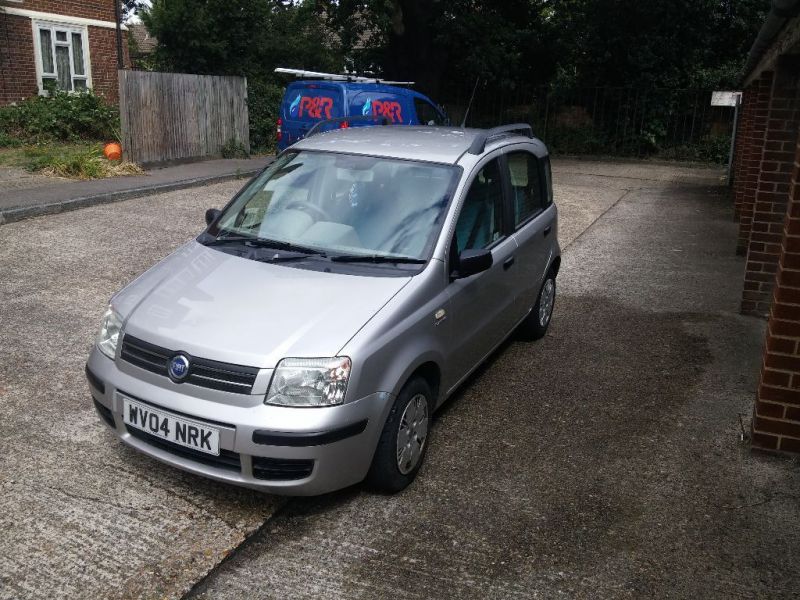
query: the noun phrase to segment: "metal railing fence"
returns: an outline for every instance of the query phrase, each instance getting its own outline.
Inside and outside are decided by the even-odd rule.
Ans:
[[[541,138],[555,154],[601,155],[627,157],[653,157],[723,163],[727,161],[735,110],[731,107],[711,107],[711,90],[672,89],[660,88],[644,89],[612,87],[561,89],[541,87],[531,91],[506,91],[484,88],[477,91],[467,119],[467,126],[486,127],[515,122],[526,122],[531,124],[537,137]],[[461,124],[472,89],[454,95],[452,101],[443,103],[453,124]]]

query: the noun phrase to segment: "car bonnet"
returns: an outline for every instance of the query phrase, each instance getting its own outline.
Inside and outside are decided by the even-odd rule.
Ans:
[[[401,277],[376,277],[336,274],[253,261],[211,249],[192,241],[144,274],[114,297],[113,305],[124,320],[123,332],[173,351],[183,351],[195,356],[241,365],[272,369],[283,357],[327,357],[335,355],[411,278]]]

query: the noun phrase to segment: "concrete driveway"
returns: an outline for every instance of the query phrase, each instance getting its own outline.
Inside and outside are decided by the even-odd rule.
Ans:
[[[240,184],[225,183],[0,226],[0,423],[0,598],[171,597],[239,598],[618,597],[788,597],[800,588],[797,569],[800,484],[795,461],[751,454],[739,440],[739,412],[749,416],[760,356],[764,322],[736,315],[742,261],[734,256],[735,232],[730,205],[715,186],[718,172],[660,165],[561,161],[556,164],[556,199],[561,212],[561,240],[565,250],[555,317],[549,336],[536,344],[509,341],[437,416],[426,465],[415,485],[396,497],[377,496],[357,487],[321,498],[287,500],[220,485],[168,468],[126,449],[107,432],[94,413],[83,376],[83,364],[107,300],[113,292],[201,228],[204,209],[223,204]]]

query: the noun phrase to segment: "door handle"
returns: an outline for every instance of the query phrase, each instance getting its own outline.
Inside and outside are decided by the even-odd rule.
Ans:
[[[548,225],[543,231],[543,236],[546,237],[551,233],[552,229],[552,225]]]
[[[507,270],[513,265],[515,261],[515,256],[511,256],[505,260],[503,264],[503,270]]]

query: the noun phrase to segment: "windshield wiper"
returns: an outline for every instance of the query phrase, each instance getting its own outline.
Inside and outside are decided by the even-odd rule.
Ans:
[[[345,263],[354,262],[381,263],[410,264],[425,264],[428,260],[402,256],[372,255],[344,254],[346,255],[336,255],[329,258],[333,262],[341,262]]]
[[[254,247],[274,249],[302,253],[308,255],[315,255],[326,256],[325,252],[321,250],[278,240],[244,236],[220,236],[208,241],[203,245],[209,246],[220,245],[230,243],[243,243]]]
[[[259,262],[274,263],[285,262],[298,261],[320,256],[320,254],[297,254],[285,255],[275,254],[277,255],[257,258],[253,259]]]
[[[206,246],[211,246],[220,245],[228,243],[241,243],[249,241],[252,241],[257,238],[254,238],[243,236],[220,236],[206,241],[200,242]]]

